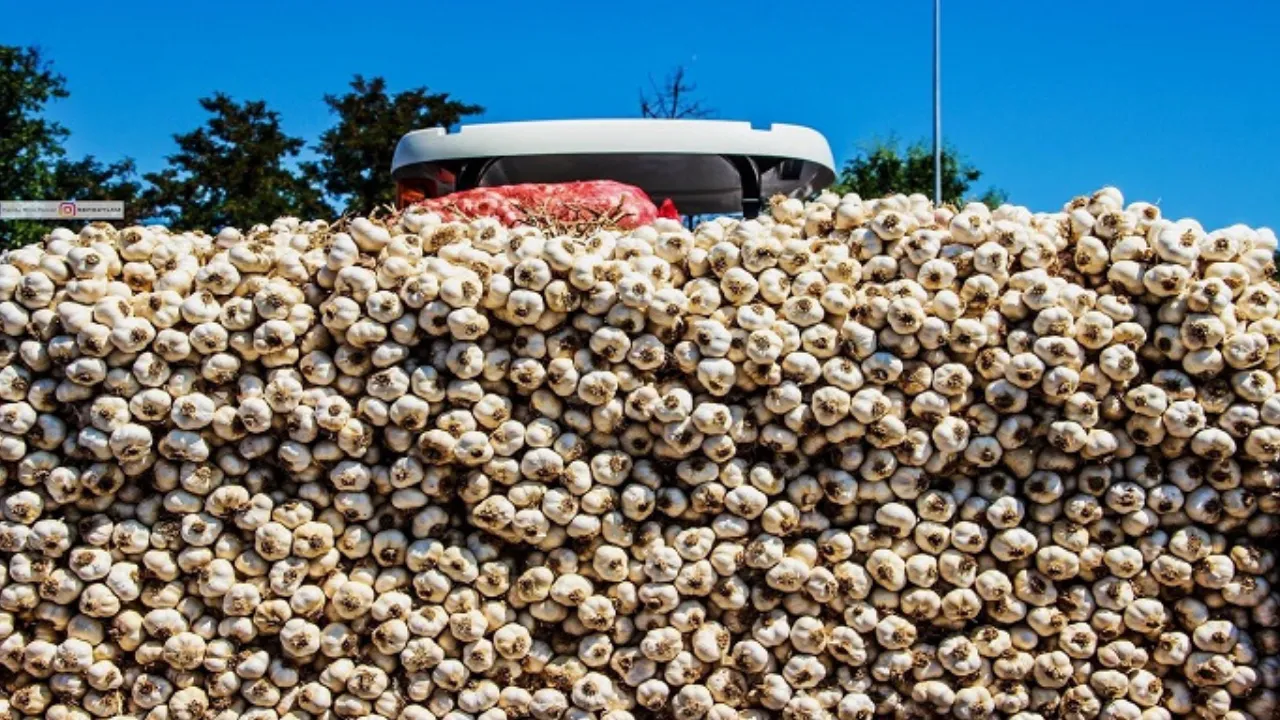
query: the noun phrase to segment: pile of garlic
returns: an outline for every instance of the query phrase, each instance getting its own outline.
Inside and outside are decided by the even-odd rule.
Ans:
[[[1050,214],[1013,207],[933,208],[924,197],[777,199],[759,220],[713,219],[690,232],[674,221],[578,238],[420,214],[331,225],[292,219],[211,235],[151,228],[64,230],[0,259],[0,718],[539,720],[976,718],[1154,720],[1178,716],[1268,720],[1280,705],[1280,609],[1274,541],[1280,530],[1280,288],[1272,280],[1276,235],[1239,226],[1210,232],[1106,188]]]

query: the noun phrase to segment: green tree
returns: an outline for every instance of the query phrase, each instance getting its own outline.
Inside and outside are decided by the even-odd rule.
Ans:
[[[198,101],[210,115],[205,125],[191,132],[174,136],[179,152],[166,158],[170,167],[143,176],[151,186],[142,195],[146,216],[166,220],[177,228],[213,230],[227,225],[245,226],[287,215],[305,217],[328,217],[333,213],[318,190],[287,165],[305,147],[302,140],[283,133],[278,112],[268,109],[264,101],[236,102],[223,92]]]
[[[128,159],[105,165],[92,156],[77,160],[67,160],[63,143],[70,133],[59,124],[43,116],[48,103],[68,96],[65,78],[55,72],[38,49],[0,45],[0,200],[119,200],[125,203],[127,214],[137,210],[135,202],[140,190],[133,161]],[[47,221],[0,221],[0,246],[17,246],[39,240],[54,223]]]
[[[840,193],[854,192],[865,198],[879,197],[895,193],[921,193],[932,197],[934,190],[934,159],[931,150],[923,141],[912,144],[903,153],[897,139],[876,141],[845,164],[833,189]],[[970,191],[983,174],[951,148],[945,147],[942,154],[942,198],[945,203],[959,204],[973,200],[982,202],[994,208],[1007,200],[1007,194],[996,188],[990,188],[977,197],[969,195]]]
[[[134,161],[127,158],[121,161],[104,165],[93,156],[89,155],[79,161],[59,160],[53,167],[53,198],[61,200],[110,200],[123,201],[125,208],[124,223],[136,222],[139,218],[138,200],[143,189],[137,175]]]
[[[67,97],[64,77],[53,71],[38,49],[0,45],[0,200],[35,200],[52,199],[53,177],[52,166],[64,153],[62,143],[68,135],[67,130],[57,123],[43,118],[44,106],[52,100]],[[39,239],[47,229],[38,221],[0,221],[0,244],[7,246],[22,245]]]
[[[379,206],[394,203],[394,184],[391,178],[391,165],[397,141],[408,131],[432,127],[453,127],[466,117],[483,113],[483,107],[451,99],[447,93],[431,92],[425,86],[388,94],[385,78],[379,77],[367,79],[357,74],[350,84],[351,91],[341,95],[326,95],[324,100],[337,119],[336,124],[324,132],[315,148],[320,160],[304,164],[307,176],[330,196],[337,199],[346,212],[366,213]]]
[[[650,76],[650,88],[648,92],[641,91],[639,99],[639,108],[641,116],[645,118],[672,119],[702,119],[714,117],[716,110],[706,106],[698,96],[698,87],[687,78],[688,74],[684,66],[678,66],[667,75],[662,83],[658,83]]]

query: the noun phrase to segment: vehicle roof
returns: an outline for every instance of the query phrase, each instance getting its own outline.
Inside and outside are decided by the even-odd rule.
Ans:
[[[777,124],[761,130],[746,122],[716,120],[594,119],[516,122],[464,125],[454,132],[435,127],[406,134],[397,145],[392,166],[393,178],[411,177],[429,164],[444,167],[460,176],[459,188],[524,183],[608,179],[635,185],[646,191],[656,203],[669,198],[686,214],[739,212],[749,203],[778,194],[795,197],[807,195],[829,185],[835,178],[833,157],[827,140],[817,131],[797,125]]]

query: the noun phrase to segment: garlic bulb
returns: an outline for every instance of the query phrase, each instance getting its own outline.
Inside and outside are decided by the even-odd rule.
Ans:
[[[562,234],[485,217],[457,223],[419,212],[330,223],[289,218],[211,235],[156,227],[56,229],[42,243],[0,255],[0,716],[66,717],[511,719],[1008,718],[1270,718],[1280,711],[1280,599],[1273,539],[1280,530],[1280,292],[1274,280],[1275,233],[1238,226],[1211,231],[1105,188],[1046,214],[1008,205],[934,208],[924,196],[777,198],[759,219],[715,218],[690,231],[674,221]]]

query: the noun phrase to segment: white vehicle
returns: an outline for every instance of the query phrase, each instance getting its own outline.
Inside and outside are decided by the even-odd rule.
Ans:
[[[802,126],[779,124],[758,130],[746,122],[711,120],[606,119],[515,122],[467,125],[452,133],[441,127],[408,132],[397,144],[392,167],[399,205],[478,187],[591,180],[613,180],[642,188],[656,204],[669,198],[684,215],[741,213],[754,218],[764,200],[778,194],[802,198],[833,183],[836,175],[829,143],[819,132]]]

